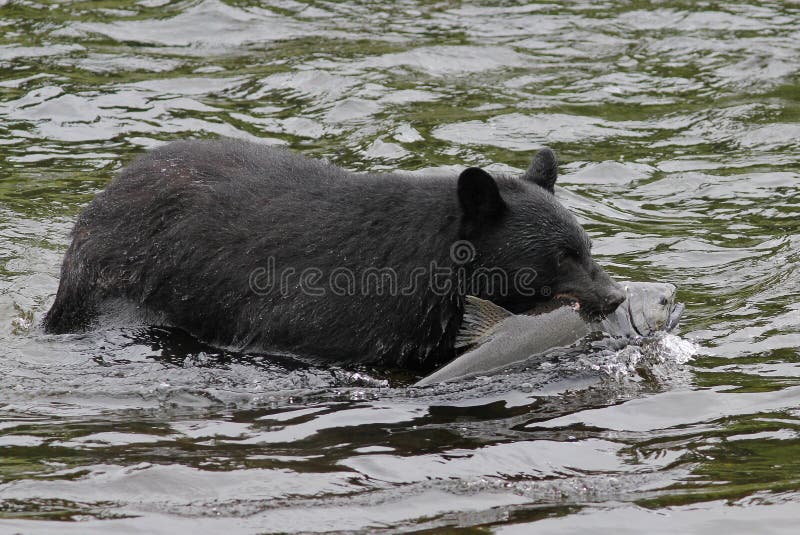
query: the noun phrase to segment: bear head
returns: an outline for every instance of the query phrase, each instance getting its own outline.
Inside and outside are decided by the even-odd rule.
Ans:
[[[557,177],[557,163],[554,153],[548,148],[538,153],[522,178],[494,177],[480,168],[467,168],[459,177],[457,190],[461,211],[461,238],[470,242],[474,248],[473,269],[486,271],[486,276],[472,278],[466,293],[473,293],[517,313],[526,311],[536,303],[554,298],[566,298],[588,319],[598,319],[614,311],[625,298],[624,290],[591,257],[591,240],[573,215],[558,202],[554,194],[554,187]]]

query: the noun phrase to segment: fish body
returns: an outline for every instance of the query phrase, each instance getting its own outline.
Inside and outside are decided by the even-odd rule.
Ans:
[[[676,326],[683,311],[683,305],[675,303],[676,286],[666,283],[623,282],[627,298],[612,314],[599,321],[590,321],[583,317],[577,308],[568,304],[560,306],[551,304],[523,315],[515,315],[493,303],[468,295],[462,326],[456,341],[456,347],[473,347],[469,351],[417,382],[414,386],[424,386],[488,372],[526,359],[554,348],[569,346],[590,333],[600,331],[614,337],[628,337],[633,338],[649,336],[659,331],[669,331]]]

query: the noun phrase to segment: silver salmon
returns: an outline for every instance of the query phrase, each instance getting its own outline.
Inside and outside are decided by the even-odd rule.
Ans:
[[[555,300],[541,308],[535,309],[528,314],[516,315],[488,301],[472,296],[467,296],[464,318],[456,340],[456,348],[473,347],[469,351],[417,382],[414,386],[424,386],[488,372],[520,361],[554,348],[569,346],[592,332],[604,332],[610,336],[635,338],[649,336],[659,331],[669,331],[675,328],[684,310],[684,304],[675,303],[676,287],[668,283],[623,282],[627,299],[611,314],[599,321],[589,321],[580,314],[577,304],[562,300]]]

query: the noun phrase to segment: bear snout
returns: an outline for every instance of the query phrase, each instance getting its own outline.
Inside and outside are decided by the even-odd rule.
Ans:
[[[625,301],[626,297],[624,289],[617,283],[613,281],[613,286],[603,300],[601,311],[603,315],[607,315],[613,313],[618,307],[621,304]]]

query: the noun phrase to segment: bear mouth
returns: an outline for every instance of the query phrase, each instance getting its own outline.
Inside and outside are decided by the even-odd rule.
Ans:
[[[575,295],[565,293],[561,293],[554,296],[554,299],[561,301],[565,305],[571,308],[576,311],[581,311],[581,304],[579,299]]]

